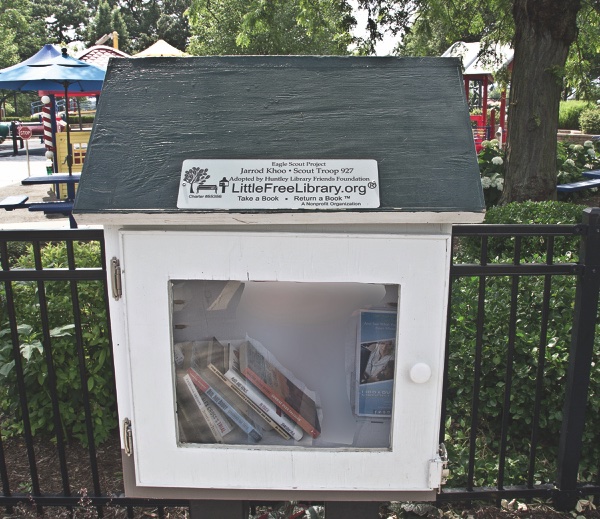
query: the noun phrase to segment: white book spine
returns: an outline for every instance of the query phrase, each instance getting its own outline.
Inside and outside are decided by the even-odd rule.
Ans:
[[[189,375],[185,375],[183,379],[191,394],[196,404],[203,416],[217,442],[222,442],[224,436],[230,432],[233,428],[229,421],[217,410],[212,406],[206,397],[200,395]]]
[[[274,421],[296,441],[302,440],[303,432],[299,426],[282,414],[278,414],[275,404],[262,395],[258,390],[254,389],[247,380],[233,369],[230,369],[223,375],[237,387]]]
[[[210,416],[221,433],[224,436],[233,430],[233,426],[229,420],[214,406],[206,396],[201,394],[200,397],[204,404]]]

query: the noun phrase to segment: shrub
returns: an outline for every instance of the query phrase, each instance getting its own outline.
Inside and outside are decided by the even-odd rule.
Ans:
[[[594,108],[583,111],[580,116],[579,119],[580,126],[583,133],[592,134],[600,134],[600,108]]]
[[[493,485],[497,483],[498,457],[505,395],[508,340],[513,282],[517,284],[516,319],[512,383],[508,423],[508,438],[504,484],[524,484],[527,479],[528,461],[540,349],[541,312],[545,283],[545,276],[523,276],[518,279],[497,276],[485,278],[485,306],[483,330],[480,399],[475,446],[475,485]],[[472,410],[473,376],[477,322],[477,305],[480,282],[479,277],[461,277],[453,281],[449,345],[446,442],[449,452],[452,486],[465,486]],[[548,332],[545,342],[544,373],[542,381],[540,426],[534,480],[543,483],[554,481],[569,351],[576,280],[574,276],[554,276],[551,281]],[[582,206],[559,202],[526,202],[491,208],[486,215],[486,223],[563,223],[574,224],[581,221]],[[584,439],[581,478],[585,481],[595,476],[599,452],[597,434],[600,421],[600,411],[591,403],[588,407],[588,423]],[[491,263],[510,263],[514,260],[515,238],[490,238],[487,261]],[[463,238],[456,244],[454,263],[477,263],[480,255],[480,240]],[[547,240],[541,237],[522,239],[522,262],[540,262],[545,260]],[[574,262],[578,253],[579,237],[554,239],[554,262]],[[594,358],[591,393],[595,395],[600,388],[599,358]]]
[[[82,324],[83,352],[87,369],[87,387],[89,391],[95,440],[99,443],[107,439],[110,432],[117,426],[114,384],[105,304],[104,285],[101,281],[77,282]],[[71,299],[71,287],[69,282],[53,281],[45,283],[53,362],[55,368],[61,423],[65,436],[87,443],[82,392],[76,343],[74,335],[74,315]],[[43,332],[40,316],[40,305],[37,282],[14,282],[12,286],[17,317],[21,356],[32,431],[34,435],[51,434],[54,430],[53,414],[45,355],[42,344]],[[23,435],[23,426],[10,332],[4,308],[0,316],[0,409],[2,413],[2,435],[6,437]],[[77,267],[97,267],[100,263],[101,252],[99,243],[76,243],[74,249]],[[68,266],[66,244],[62,242],[57,244],[49,243],[42,248],[41,260],[44,267],[61,268]],[[27,252],[14,260],[13,268],[35,268],[32,247],[28,246]],[[6,301],[4,294],[0,293],[0,300]]]
[[[584,180],[583,171],[600,169],[600,141],[587,141],[582,145],[568,143],[559,141],[557,147],[557,184],[563,184]],[[505,167],[505,155],[504,150],[500,149],[498,141],[494,140],[481,142],[482,148],[478,156],[478,162],[485,201],[488,208],[495,206],[499,201],[504,187]],[[561,194],[561,198],[571,200],[585,196],[588,194],[576,192],[567,194]],[[598,188],[593,188],[589,191],[595,192]]]
[[[7,122],[16,121],[24,123],[41,123],[40,114],[35,115],[29,115],[21,117],[13,116],[8,116],[3,118],[1,122]],[[95,115],[91,114],[86,114],[81,117],[83,125],[84,124],[94,123]],[[79,118],[77,114],[72,114],[70,111],[69,120],[70,124],[74,125],[79,123]]]
[[[573,100],[571,101],[561,101],[559,108],[559,128],[564,129],[579,130],[580,126],[579,119],[581,112],[593,106],[587,101],[577,101]]]
[[[487,208],[497,204],[501,196],[504,184],[505,158],[504,152],[499,146],[499,141],[495,139],[490,141],[481,141],[482,148],[478,156],[478,162],[480,170],[482,186],[486,205]]]
[[[504,206],[497,206],[489,209],[486,214],[485,219],[485,223],[492,224],[573,224],[580,223],[582,218],[582,206],[571,203],[550,201],[540,202],[527,201],[519,203],[511,203]],[[537,252],[543,253],[545,251],[541,250]]]

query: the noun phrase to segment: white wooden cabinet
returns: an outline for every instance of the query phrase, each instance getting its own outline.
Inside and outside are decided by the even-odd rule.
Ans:
[[[125,228],[107,228],[107,258],[117,257],[121,269],[122,297],[111,300],[120,418],[131,422],[135,479],[129,478],[128,495],[148,495],[142,489],[187,489],[185,495],[240,498],[239,490],[252,491],[253,499],[308,493],[365,500],[366,493],[384,498],[430,497],[440,483],[442,466],[438,439],[443,368],[450,242],[449,226],[434,226],[430,233],[412,234],[409,225],[402,234],[215,232],[180,230],[129,230]],[[196,339],[200,342],[215,333],[226,339],[244,339],[244,331],[261,340],[298,378],[312,380],[309,387],[319,394],[322,434],[314,440],[306,433],[301,441],[215,442],[184,441],[177,406],[177,363],[173,345]],[[393,368],[393,405],[391,417],[358,417],[354,403],[357,363],[357,311],[366,308],[397,310],[397,330]],[[239,282],[234,319],[212,321],[205,308],[213,304],[227,281]],[[323,338],[323,344],[309,343],[304,350],[298,334],[306,333]],[[284,296],[274,306],[270,293],[283,287]],[[285,339],[286,324],[291,334],[288,352]],[[321,335],[319,325],[336,322]],[[330,395],[347,395],[339,400],[332,405]],[[193,299],[208,299],[194,307]]]

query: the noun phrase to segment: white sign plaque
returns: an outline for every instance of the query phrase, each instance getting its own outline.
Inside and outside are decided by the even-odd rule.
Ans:
[[[192,159],[183,161],[177,205],[179,209],[243,209],[248,210],[271,209],[301,209],[330,210],[376,208],[380,206],[377,160],[365,159],[247,159]]]

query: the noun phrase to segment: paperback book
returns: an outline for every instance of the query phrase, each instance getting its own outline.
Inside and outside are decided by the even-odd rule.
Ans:
[[[231,432],[232,428],[231,424],[205,396],[200,394],[192,381],[190,376],[186,374],[183,379],[192,397],[215,439],[218,443],[222,443],[224,436]]]
[[[239,348],[239,359],[241,374],[265,396],[279,408],[300,427],[314,438],[318,437],[321,431],[316,402],[314,397],[287,376],[272,362],[250,340],[246,340]]]
[[[255,442],[259,442],[262,438],[261,432],[255,427],[253,423],[246,418],[229,402],[217,391],[191,366],[187,371],[193,383],[199,391],[205,394],[213,402],[239,427]]]
[[[397,313],[388,311],[364,310],[360,314],[357,337],[357,378],[355,402],[355,411],[358,416],[383,417],[391,417],[393,405],[393,394],[396,342]]]

